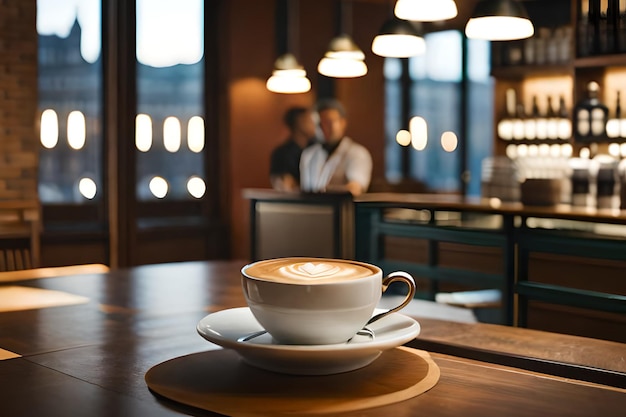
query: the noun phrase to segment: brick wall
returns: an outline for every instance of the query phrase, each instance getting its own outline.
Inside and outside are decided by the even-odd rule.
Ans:
[[[39,142],[36,126],[37,114],[37,44],[36,21],[36,0],[0,0],[0,200],[28,200],[37,199],[37,173]]]

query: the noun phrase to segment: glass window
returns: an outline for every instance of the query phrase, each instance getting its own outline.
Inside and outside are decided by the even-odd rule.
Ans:
[[[467,136],[467,168],[470,173],[466,194],[477,197],[481,195],[481,168],[482,160],[493,154],[493,102],[494,86],[492,77],[490,75],[490,42],[481,40],[468,40],[468,101],[466,109],[468,117]]]
[[[455,148],[451,151],[444,149],[441,142],[445,132],[453,132],[458,138],[460,131],[461,90],[462,70],[462,35],[457,31],[445,31],[425,35],[426,54],[411,58],[409,66],[409,74],[411,81],[411,107],[410,112],[412,116],[419,117],[420,131],[410,133],[419,141],[414,144],[415,151],[410,154],[410,176],[424,183],[432,190],[451,192],[460,191],[460,172],[459,155]]]
[[[38,77],[41,150],[39,168],[39,193],[42,203],[80,204],[103,198],[102,148],[102,87],[101,46],[101,0],[37,0],[37,18],[39,73]]]
[[[426,54],[408,59],[408,85],[402,83],[402,70],[398,59],[385,59],[386,97],[386,175],[389,180],[396,179],[405,171],[413,179],[422,182],[430,189],[437,192],[460,192],[462,188],[462,155],[459,149],[459,142],[464,141],[466,152],[466,167],[469,172],[466,195],[480,195],[481,160],[492,153],[492,125],[493,83],[490,76],[490,43],[485,41],[468,41],[467,54],[467,70],[463,71],[463,35],[457,31],[442,31],[425,35]],[[401,95],[404,88],[409,88],[409,121],[401,120]],[[402,167],[402,140],[406,146],[410,139],[408,163],[409,167],[404,171]],[[465,73],[467,78],[467,99],[463,104],[463,79]],[[462,111],[467,113],[467,124],[462,132]]]
[[[166,0],[137,0],[137,109],[135,142],[137,149],[137,197],[139,201],[184,200],[203,198],[206,189],[203,151],[205,146],[204,107],[203,103],[204,85],[204,45],[203,0],[181,0],[174,2]]]

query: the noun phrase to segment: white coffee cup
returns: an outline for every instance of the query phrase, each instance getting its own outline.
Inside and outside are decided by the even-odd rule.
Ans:
[[[382,270],[377,266],[352,260],[296,257],[264,260],[244,266],[241,271],[244,296],[251,311],[260,324],[278,343],[287,344],[314,345],[343,343],[347,341],[366,325],[406,306],[413,298],[416,289],[414,279],[406,272],[395,272],[383,278]],[[409,290],[407,296],[401,304],[390,310],[372,317],[374,310],[391,282],[401,281],[406,284]]]

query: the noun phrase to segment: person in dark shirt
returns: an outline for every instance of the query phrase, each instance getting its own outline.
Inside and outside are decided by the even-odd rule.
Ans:
[[[284,119],[284,123],[290,129],[289,137],[280,145],[273,150],[270,159],[270,181],[273,188],[277,190],[286,191],[295,191],[299,190],[300,175],[299,167],[302,150],[314,141],[316,131],[316,127],[312,110],[305,107],[292,107],[285,112]]]

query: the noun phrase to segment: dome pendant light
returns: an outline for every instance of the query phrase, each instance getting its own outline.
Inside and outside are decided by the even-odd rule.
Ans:
[[[331,40],[329,47],[325,55],[320,61],[318,65],[318,72],[323,75],[330,77],[341,78],[353,78],[363,76],[367,74],[367,67],[364,61],[365,57],[363,52],[348,35],[343,34]]]
[[[270,91],[275,93],[290,94],[307,93],[311,88],[311,82],[306,76],[306,72],[303,66],[299,64],[294,54],[287,52],[277,58],[275,62],[272,74],[266,83],[266,88]],[[293,27],[294,16],[291,14],[296,14],[298,5],[297,1],[289,0],[284,3],[287,10],[287,45],[295,38]],[[287,46],[288,50],[291,49]]]
[[[328,77],[341,78],[354,78],[366,75],[368,70],[365,61],[365,55],[348,34],[344,33],[331,40],[327,51],[318,64],[318,72]],[[342,26],[349,26],[344,22],[346,6],[342,0],[340,14]]]
[[[310,80],[306,76],[306,72],[302,66],[298,62],[293,54],[287,53],[279,57],[275,62],[275,68],[271,77],[267,80],[266,85],[268,90],[276,93],[291,94],[303,93],[308,92],[311,88]]]
[[[429,22],[445,20],[451,19],[457,16],[458,11],[454,0],[398,0],[393,11],[398,18],[406,20]]]
[[[504,41],[530,38],[534,33],[534,28],[523,5],[519,1],[513,0],[481,0],[477,4],[466,26],[465,31],[467,37],[471,39],[478,39],[496,41]]]
[[[426,47],[424,39],[420,36],[412,23],[408,21],[392,17],[383,24],[377,36],[373,39],[372,46],[372,51],[379,56],[394,58],[407,58],[425,53]]]

